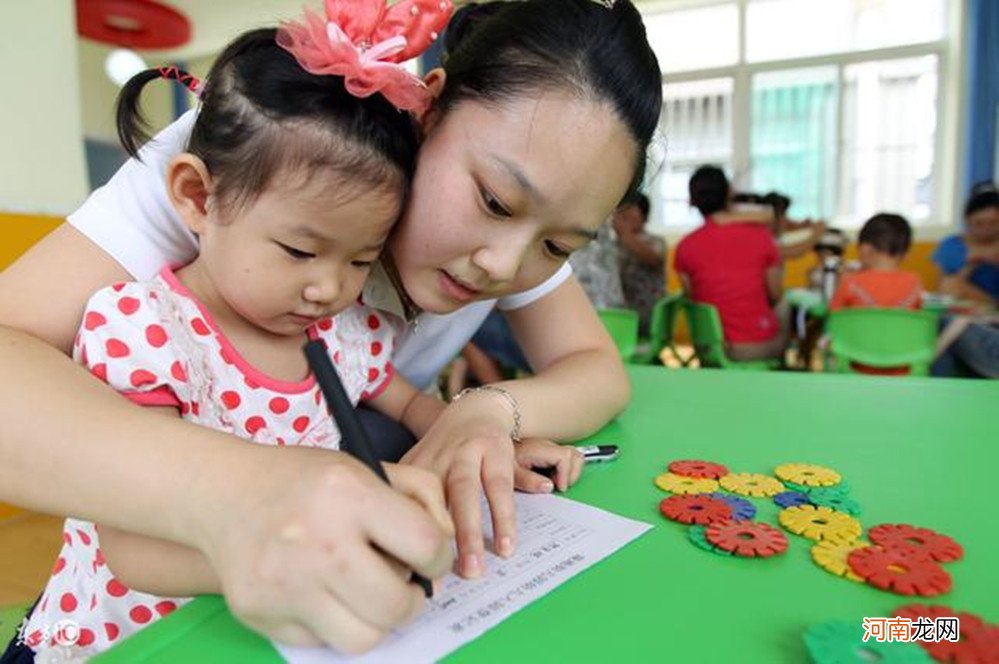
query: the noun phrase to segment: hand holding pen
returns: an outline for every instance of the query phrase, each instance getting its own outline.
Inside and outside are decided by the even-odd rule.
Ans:
[[[305,345],[304,352],[334,419],[341,433],[341,450],[356,458],[360,461],[386,483],[390,483],[381,462],[376,456],[364,430],[345,391],[325,346],[321,341],[313,340]],[[411,580],[420,586],[427,598],[432,597],[433,591],[431,582],[426,578],[414,572]]]

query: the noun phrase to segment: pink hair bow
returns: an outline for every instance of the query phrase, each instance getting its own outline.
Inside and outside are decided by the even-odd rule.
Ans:
[[[431,102],[431,94],[422,80],[405,69],[401,63],[421,54],[437,37],[449,20],[453,7],[451,0],[402,0],[388,8],[386,0],[325,0],[326,20],[306,9],[304,23],[284,22],[277,35],[277,43],[292,54],[305,70],[315,75],[336,75],[344,77],[345,86],[350,93],[363,98],[379,92],[400,110],[425,110]]]

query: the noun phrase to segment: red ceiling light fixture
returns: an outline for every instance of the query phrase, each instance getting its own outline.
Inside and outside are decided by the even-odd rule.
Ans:
[[[150,0],[76,0],[77,31],[82,37],[113,45],[136,49],[169,49],[185,45],[191,38],[191,23],[184,14],[169,6]]]

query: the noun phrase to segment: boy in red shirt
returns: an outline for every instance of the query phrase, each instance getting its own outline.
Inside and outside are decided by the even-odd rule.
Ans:
[[[740,219],[738,214],[729,211],[730,185],[720,168],[702,165],[692,176],[689,185],[691,205],[697,208],[705,219],[705,225],[687,236],[679,243],[674,259],[674,267],[679,274],[685,292],[693,300],[714,305],[718,309],[726,342],[726,355],[735,360],[781,358],[787,343],[787,324],[780,321],[774,307],[782,295],[782,270],[778,249],[767,227],[754,218]]]
[[[923,284],[918,274],[900,269],[900,265],[911,245],[912,230],[907,221],[900,215],[888,213],[879,213],[870,218],[861,229],[858,239],[858,251],[861,271],[844,275],[829,305],[830,312],[845,308],[866,307],[900,308],[918,310],[922,303]]]

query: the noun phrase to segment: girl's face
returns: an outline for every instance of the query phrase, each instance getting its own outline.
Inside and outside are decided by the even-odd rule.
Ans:
[[[557,270],[571,252],[585,245],[613,212],[633,177],[637,148],[626,127],[606,104],[561,93],[551,93],[495,105],[463,100],[444,115],[426,120],[428,135],[421,148],[411,199],[400,223],[390,239],[389,248],[407,295],[423,310],[445,314],[475,300],[488,299],[528,289],[543,282]]]
[[[209,283],[208,293],[199,293],[215,311],[230,312],[254,326],[276,335],[298,335],[314,322],[337,313],[356,302],[371,266],[377,259],[401,208],[401,190],[393,183],[374,188],[345,185],[343,174],[317,173],[309,177],[280,177],[246,207],[227,216],[209,208],[207,220],[199,232],[200,251],[196,270],[202,286]]]

